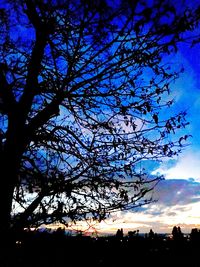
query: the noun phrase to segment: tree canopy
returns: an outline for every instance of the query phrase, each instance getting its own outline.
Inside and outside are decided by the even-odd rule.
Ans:
[[[56,1],[23,0],[5,2],[0,9],[0,118],[1,129],[0,158],[2,182],[0,197],[2,219],[0,223],[2,228],[19,225],[22,227],[57,221],[65,223],[90,218],[101,220],[115,210],[131,209],[149,203],[153,200],[150,193],[162,177],[152,176],[142,167],[141,162],[149,160],[159,160],[177,155],[187,139],[189,135],[178,136],[173,141],[168,137],[187,125],[184,111],[172,115],[168,111],[173,102],[170,96],[170,85],[179,75],[182,70],[178,70],[166,62],[167,56],[177,52],[177,44],[183,40],[182,34],[197,27],[200,13],[199,9],[179,11],[176,6],[168,1],[108,1],[104,0]]]

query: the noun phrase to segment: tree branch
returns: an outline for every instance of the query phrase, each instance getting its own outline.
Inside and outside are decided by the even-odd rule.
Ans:
[[[1,83],[0,90],[0,111],[9,115],[14,109],[14,108],[16,105],[16,101],[9,85],[6,79],[6,71],[7,67],[6,64],[2,63],[0,65],[0,85]]]
[[[42,22],[36,10],[36,6],[34,5],[33,1],[26,1],[27,11],[28,17],[30,21],[33,25],[35,29],[36,33],[36,39],[35,44],[32,51],[30,60],[28,65],[27,68],[28,74],[27,72],[26,84],[24,90],[24,92],[20,100],[20,106],[23,112],[22,112],[25,121],[25,119],[30,109],[34,97],[37,93],[36,89],[38,84],[38,80],[37,79],[41,68],[41,64],[44,53],[45,48],[49,36],[48,23],[46,23]]]

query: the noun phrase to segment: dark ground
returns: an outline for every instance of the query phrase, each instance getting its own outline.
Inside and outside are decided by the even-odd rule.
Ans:
[[[153,239],[136,236],[131,238],[125,237],[123,239],[119,239],[114,236],[110,237],[94,238],[78,236],[74,237],[64,235],[62,231],[51,234],[46,232],[41,233],[37,232],[31,232],[23,233],[15,242],[16,245],[11,249],[7,259],[8,261],[6,267],[12,267],[16,266],[25,267],[55,267],[98,266],[110,266],[120,266],[124,267],[128,266],[151,266],[158,267],[173,266],[180,267],[184,266],[193,267],[200,267],[200,240],[191,240],[184,238],[180,240],[173,240],[157,237]]]

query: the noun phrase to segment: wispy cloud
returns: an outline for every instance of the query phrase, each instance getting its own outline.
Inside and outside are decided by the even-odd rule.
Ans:
[[[182,231],[186,233],[191,232],[191,229],[198,227],[199,229],[200,221],[200,217],[197,212],[200,210],[200,203],[195,203],[183,206],[181,205],[177,205],[169,207],[164,206],[160,205],[155,205],[152,207],[150,207],[149,213],[139,212],[132,212],[130,211],[122,213],[123,212],[119,212],[117,218],[114,216],[110,219],[95,226],[98,232],[106,232],[115,233],[118,228],[123,228],[125,233],[132,230],[138,230],[144,233],[148,233],[151,228],[158,233],[171,233],[173,226],[178,225],[182,227]],[[162,209],[162,213],[155,213],[154,209],[157,211]]]
[[[123,228],[125,233],[132,230],[138,230],[144,233],[148,233],[151,228],[156,232],[165,233],[171,233],[173,226],[178,225],[182,227],[182,231],[186,233],[190,233],[192,228],[200,227],[200,217],[198,215],[200,208],[200,202],[196,203],[185,205],[175,205],[169,207],[157,204],[158,205],[149,206],[149,212],[130,212],[132,211],[124,212],[119,212],[117,216],[112,216],[112,218],[95,226],[99,232],[110,232],[115,233],[118,228]]]
[[[170,167],[168,162],[164,162],[160,165],[161,166],[152,172],[153,175],[157,174],[161,174],[165,176],[166,179],[193,179],[196,181],[200,181],[200,152],[196,152],[188,151],[188,152],[178,158],[174,164],[174,166]]]
[[[185,233],[190,232],[192,228],[200,227],[200,217],[199,213],[200,207],[200,183],[193,180],[175,179],[173,180],[171,179],[162,181],[156,188],[154,194],[154,198],[157,199],[157,202],[142,207],[132,211],[121,212],[117,212],[112,215],[111,218],[101,223],[97,227],[98,231],[103,232],[110,232],[114,233],[119,228],[123,228],[125,233],[126,232],[137,229],[141,232],[148,233],[151,228],[156,232],[165,232],[170,233],[174,225],[179,225]]]

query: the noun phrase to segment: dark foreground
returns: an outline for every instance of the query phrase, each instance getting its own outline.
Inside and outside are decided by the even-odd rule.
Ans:
[[[76,236],[76,237],[64,235],[62,232],[55,232],[53,235],[46,232],[41,233],[35,232],[28,232],[20,236],[19,240],[16,240],[14,247],[10,249],[10,255],[7,256],[7,262],[6,267],[14,266],[27,267],[72,267],[81,266],[120,266],[124,267],[129,266],[157,266],[161,267],[166,266],[177,266],[200,267],[200,244],[199,240],[190,240],[185,238],[180,240],[172,240],[159,237],[152,239],[141,237],[139,236],[130,238],[126,237],[119,239],[114,236],[110,237],[95,238]]]

